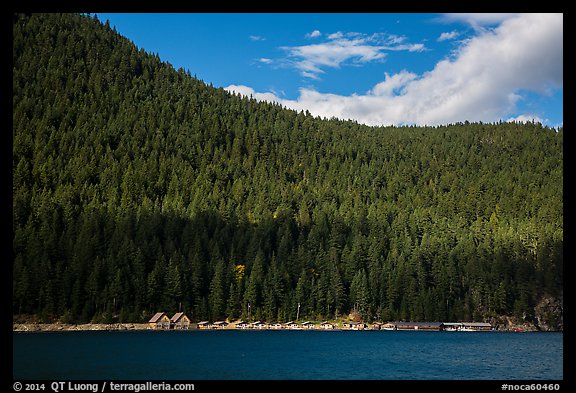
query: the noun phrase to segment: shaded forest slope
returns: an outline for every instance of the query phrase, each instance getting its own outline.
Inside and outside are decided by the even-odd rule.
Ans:
[[[332,319],[356,310],[367,320],[485,320],[498,315],[559,326],[562,314],[541,304],[561,304],[563,292],[563,132],[531,123],[463,123],[434,127],[368,127],[355,122],[318,118],[215,88],[138,47],[92,16],[42,14],[13,17],[13,314],[36,314],[48,320],[141,322],[157,311],[185,311],[195,320],[238,318],[286,321],[299,318]]]

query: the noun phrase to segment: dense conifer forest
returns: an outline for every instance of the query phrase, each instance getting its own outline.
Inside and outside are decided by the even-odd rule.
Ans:
[[[351,121],[324,119],[218,89],[137,46],[94,16],[73,14],[37,14],[13,16],[13,263],[13,315],[31,314],[43,319],[70,322],[142,322],[158,311],[184,311],[194,320],[250,319],[282,322],[298,318],[318,320],[346,317],[354,309],[367,321],[405,320],[420,321],[480,321],[503,315],[533,322],[540,303],[563,301],[563,129],[552,129],[537,123],[461,123],[430,127],[370,127]],[[561,314],[548,311],[545,322],[557,325]]]

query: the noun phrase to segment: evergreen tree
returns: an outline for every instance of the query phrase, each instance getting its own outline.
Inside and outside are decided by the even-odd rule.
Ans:
[[[458,320],[487,319],[501,314],[527,321],[535,319],[534,308],[542,299],[563,300],[563,128],[553,129],[538,123],[461,123],[432,127],[371,127],[349,121],[322,119],[215,88],[143,50],[95,18],[82,14],[37,14],[13,16],[13,89],[12,172],[13,314],[35,314],[45,320],[92,321],[140,320],[142,315],[183,310],[195,320],[234,318],[267,319],[338,318],[356,309],[367,319]]]

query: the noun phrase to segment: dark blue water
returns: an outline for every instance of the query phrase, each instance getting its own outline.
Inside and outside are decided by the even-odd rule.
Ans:
[[[563,380],[563,333],[452,332],[352,331],[321,332],[315,331],[231,331],[168,331],[13,333],[13,379],[35,379],[178,380],[329,380],[340,379],[363,380],[512,380]]]

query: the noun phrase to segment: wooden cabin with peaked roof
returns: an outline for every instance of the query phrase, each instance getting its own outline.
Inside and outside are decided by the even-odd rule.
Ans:
[[[217,321],[213,323],[212,326],[213,329],[225,329],[228,325],[229,324],[225,321]]]
[[[250,324],[249,322],[241,321],[237,323],[236,323],[235,327],[238,329],[248,329],[250,328]]]
[[[375,322],[371,325],[370,329],[373,330],[381,330],[382,328],[383,323],[381,322]]]
[[[201,321],[197,323],[197,328],[201,330],[211,329],[212,328],[212,324],[208,321]]]
[[[252,323],[252,327],[255,329],[260,329],[260,330],[264,329],[268,329],[269,326],[268,325],[266,322],[258,321]]]
[[[313,322],[307,321],[302,323],[302,328],[305,329],[309,330],[313,330],[317,327],[316,326]]]
[[[163,312],[157,312],[149,321],[148,320],[149,328],[154,329],[170,329],[171,323],[171,321],[169,317]]]
[[[348,321],[343,323],[342,326],[344,329],[353,330],[362,330],[366,329],[367,325],[365,323],[359,322]]]
[[[181,312],[174,314],[174,315],[170,320],[170,329],[186,330],[190,329],[190,326],[191,322],[187,315],[182,312]]]
[[[325,321],[320,324],[320,329],[327,330],[331,330],[335,329],[335,325],[334,324],[327,321]]]
[[[392,322],[388,322],[381,325],[381,330],[396,330],[396,324]]]
[[[290,321],[285,324],[285,325],[288,329],[293,330],[300,330],[302,329],[300,325],[296,322],[292,321]]]

